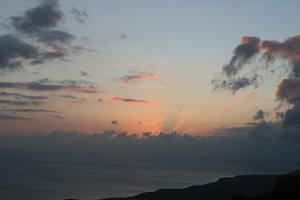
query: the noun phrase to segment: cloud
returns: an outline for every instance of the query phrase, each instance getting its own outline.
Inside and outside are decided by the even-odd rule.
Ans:
[[[32,100],[41,100],[49,98],[50,97],[44,96],[30,96],[19,93],[12,93],[4,92],[0,92],[0,96],[6,96],[11,97],[9,96],[20,98]]]
[[[27,44],[23,42],[17,38],[11,35],[2,35],[4,36],[0,36],[0,69],[7,70],[15,70],[22,67],[22,61],[19,59],[30,59],[37,58],[39,53],[39,49],[29,44]]]
[[[89,76],[89,73],[88,73],[84,71],[80,71],[79,74],[80,72],[80,76]]]
[[[40,42],[45,43],[46,45],[51,47],[55,49],[59,49],[63,48],[63,45],[70,45],[71,42],[77,38],[73,35],[69,33],[61,31],[48,31],[40,34],[39,35],[37,41]]]
[[[120,80],[124,81],[122,82],[138,81],[146,80],[151,79],[155,79],[159,78],[159,75],[152,73],[136,73],[138,74],[130,75],[126,75],[121,77]]]
[[[84,24],[86,20],[88,17],[88,13],[84,11],[78,9],[74,7],[73,7],[71,12],[75,18],[77,22],[82,23],[80,24]]]
[[[24,101],[20,101],[8,100],[0,99],[0,104],[16,105],[18,106],[33,105],[39,105],[43,102],[37,101],[32,101],[28,102]]]
[[[65,118],[59,115],[48,114],[47,116],[57,119],[63,119]]]
[[[44,109],[3,109],[5,110],[0,110],[0,111],[11,112],[16,112],[31,113],[58,113],[57,111]]]
[[[229,64],[223,66],[222,71],[223,73],[221,78],[217,78],[211,81],[215,89],[223,89],[231,91],[234,93],[241,89],[251,86],[257,87],[262,79],[262,76],[255,74],[251,77],[251,73],[241,74],[242,70],[247,67],[252,70],[262,69],[268,70],[270,64],[276,66],[274,63],[275,60],[281,60],[285,61],[289,64],[285,66],[289,72],[289,75],[281,80],[277,86],[276,95],[277,100],[283,101],[291,105],[285,114],[279,114],[282,118],[284,115],[283,124],[284,127],[296,125],[300,125],[300,121],[298,120],[300,117],[300,99],[296,98],[300,95],[300,34],[292,36],[281,42],[274,40],[261,40],[260,38],[251,36],[243,36],[241,39],[241,43],[235,49]],[[256,56],[260,56],[260,61],[263,67],[256,64],[255,67],[247,64],[254,60]]]
[[[255,74],[253,77],[247,78],[249,77],[244,77],[232,78],[225,80],[216,79],[212,80],[212,84],[214,85],[214,89],[216,90],[223,89],[231,91],[234,94],[241,89],[244,89],[250,86],[254,86],[254,88],[257,88],[259,84],[261,78],[259,75]]]
[[[49,91],[47,92],[62,91],[71,92],[75,93],[92,94],[100,93],[101,89],[92,85],[92,83],[81,81],[68,80],[62,81],[53,81],[46,79],[41,79],[41,80],[29,82],[0,82],[0,88],[7,88],[24,89],[36,91]]]
[[[118,37],[121,39],[127,39],[128,37],[129,36],[125,34],[122,34]]]
[[[241,44],[236,47],[233,53],[234,54],[231,59],[229,63],[223,67],[223,72],[229,77],[237,74],[247,62],[250,62],[253,57],[257,54],[259,53],[259,46],[260,40],[258,37],[248,36],[242,36],[241,39]]]
[[[262,110],[258,110],[254,116],[253,117],[254,120],[257,121],[264,121],[267,114],[267,113]]]
[[[9,115],[4,115],[0,114],[0,121],[5,120],[5,121],[8,120],[32,120],[29,118],[21,117]]]
[[[13,16],[9,19],[11,20],[11,24],[14,28],[20,32],[26,33],[33,34],[37,32],[41,32],[49,30],[51,28],[56,27],[58,23],[62,20],[63,14],[61,10],[57,0],[45,0],[47,1],[42,1],[42,4],[35,8],[27,10],[24,14],[23,16]]]
[[[140,135],[123,133],[118,133],[114,131],[106,131],[102,133],[87,134],[76,132],[66,132],[58,131],[47,135],[7,136],[0,137],[0,141],[6,141],[0,144],[0,152],[4,152],[13,158],[15,155],[19,157],[41,158],[46,154],[49,159],[66,158],[83,159],[88,158],[97,160],[100,156],[103,162],[115,160],[119,163],[121,157],[123,162],[134,163],[138,162],[142,158],[149,163],[163,163],[168,164],[172,163],[176,166],[185,165],[194,165],[223,166],[238,167],[250,169],[256,169],[262,167],[269,170],[273,167],[284,166],[299,168],[300,164],[298,157],[300,148],[299,144],[300,138],[296,129],[283,130],[279,124],[274,123],[260,122],[250,126],[234,127],[220,130],[213,136],[194,136],[176,132],[155,134],[147,132]]]
[[[298,79],[282,79],[278,85],[277,87],[276,94],[277,99],[281,100],[290,99],[294,97],[295,97],[300,94],[300,78]]]
[[[58,24],[62,21],[64,13],[63,13],[57,0],[44,0],[37,7],[29,9],[20,16],[13,16],[9,18],[10,25],[17,33],[13,32],[9,34],[0,36],[0,69],[13,71],[23,67],[23,62],[28,60],[30,65],[36,65],[43,64],[47,61],[52,61],[57,59],[66,61],[65,57],[69,56],[72,53],[77,53],[83,50],[90,51],[86,48],[77,46],[72,46],[72,42],[77,38],[74,35],[58,29]],[[27,44],[22,40],[31,41],[32,44]]]
[[[71,95],[65,94],[59,94],[61,95],[56,95],[59,97],[68,99],[77,100],[85,100],[87,99],[83,97],[79,97]]]
[[[118,97],[115,97],[105,100],[106,101],[112,102],[123,103],[141,104],[149,104],[156,105],[163,104],[163,102],[155,102],[144,100],[135,99],[127,98]]]
[[[119,122],[116,120],[114,120],[110,122],[112,123],[110,124],[115,125],[119,125]]]

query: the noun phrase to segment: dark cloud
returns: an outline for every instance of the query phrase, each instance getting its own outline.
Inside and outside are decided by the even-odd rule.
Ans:
[[[0,96],[3,96],[14,97],[26,99],[33,100],[41,100],[49,98],[46,96],[32,96],[26,95],[19,93],[12,93],[4,92],[0,92]]]
[[[0,111],[12,112],[16,112],[31,113],[58,113],[57,111],[44,109],[5,109]]]
[[[48,32],[43,32],[39,34],[37,41],[40,42],[45,43],[46,45],[51,47],[55,49],[61,49],[63,45],[70,45],[71,42],[77,38],[73,35],[69,33],[61,31],[46,31]]]
[[[0,114],[0,121],[3,120],[32,120],[29,118],[21,117],[9,115],[4,115]]]
[[[10,24],[18,33],[13,36],[12,35],[4,35],[0,36],[0,69],[13,70],[23,67],[23,61],[26,60],[32,65],[38,65],[43,64],[48,61],[61,60],[66,61],[66,57],[70,55],[70,53],[77,53],[83,50],[88,50],[87,48],[81,47],[82,48],[72,46],[72,42],[77,38],[74,35],[58,29],[59,22],[62,21],[63,13],[57,0],[43,0],[39,6],[29,9],[21,16],[13,16],[9,18]],[[21,38],[27,41],[35,40],[34,45],[28,44],[20,40]]]
[[[82,23],[80,24],[84,24],[86,20],[88,17],[88,13],[84,11],[78,9],[74,7],[73,7],[71,12],[74,16],[77,22]]]
[[[4,36],[0,36],[0,69],[9,70],[14,70],[19,68],[22,67],[22,61],[19,59],[30,59],[37,58],[39,54],[39,49],[31,45],[27,44],[23,42],[17,38],[11,35],[2,35]]]
[[[113,102],[126,103],[131,103],[135,104],[133,103],[140,104],[163,104],[163,102],[155,102],[143,100],[135,99],[127,98],[117,97],[113,97],[113,98],[106,100],[109,101]]]
[[[17,156],[27,155],[33,158],[40,155],[44,157],[45,153],[51,158],[68,158],[72,155],[77,155],[84,159],[87,156],[95,159],[100,157],[106,161],[117,158],[118,163],[120,158],[125,161],[136,163],[141,157],[149,162],[159,162],[179,164],[184,160],[185,165],[189,163],[193,165],[199,162],[199,164],[208,163],[211,165],[219,165],[226,166],[229,164],[236,167],[240,166],[254,168],[261,166],[266,167],[288,165],[290,166],[299,165],[300,136],[296,134],[298,131],[294,129],[283,130],[279,124],[274,123],[260,122],[251,126],[235,127],[228,129],[222,129],[214,136],[194,136],[178,132],[153,134],[148,132],[143,133],[141,137],[135,134],[117,133],[114,131],[108,131],[96,134],[86,134],[75,132],[57,132],[47,135],[5,137],[5,145],[0,145],[0,152],[16,153]]]
[[[229,63],[223,67],[223,78],[217,78],[212,81],[212,83],[216,89],[224,89],[232,91],[234,93],[241,89],[251,86],[257,87],[259,82],[257,78],[253,79],[249,79],[249,73],[246,75],[241,74],[242,69],[246,67],[256,69],[261,69],[268,70],[270,64],[277,66],[273,63],[276,59],[285,61],[289,64],[284,66],[289,71],[289,75],[280,81],[277,86],[276,95],[277,100],[283,101],[291,105],[289,109],[283,114],[277,115],[277,117],[283,118],[283,126],[286,127],[296,125],[300,125],[300,101],[296,99],[300,94],[300,34],[296,35],[293,35],[282,42],[274,40],[262,40],[256,37],[247,36],[243,36],[241,40],[241,44],[236,47],[234,51],[234,54]],[[262,65],[254,67],[248,64],[257,56],[255,55],[260,55]],[[253,77],[259,77],[256,73]]]
[[[244,36],[242,37],[241,38],[241,44],[236,47],[233,53],[235,53],[234,54],[229,63],[223,67],[223,72],[229,77],[237,74],[247,62],[250,62],[253,57],[257,54],[259,53],[259,47],[260,39],[257,37],[248,36]]]
[[[65,60],[65,58],[68,54],[69,53],[65,50],[61,49],[56,49],[58,50],[54,50],[45,52],[41,52],[40,55],[39,59],[34,61],[36,62],[31,64],[36,64],[37,61],[40,64],[45,63],[45,61],[50,60],[60,59],[61,60]]]
[[[53,81],[46,79],[41,79],[41,80],[30,82],[0,82],[0,88],[7,88],[24,89],[38,91],[50,91],[48,92],[55,91],[60,91],[60,90],[69,92],[80,93],[92,94],[101,92],[100,88],[94,86],[90,83],[83,81],[66,80],[64,81]]]
[[[24,101],[20,101],[8,100],[0,99],[0,104],[16,105],[19,106],[34,105],[39,105],[43,102],[35,101],[29,101],[31,102]]]
[[[61,10],[57,0],[44,0],[46,1],[42,1],[42,4],[35,8],[30,9],[25,12],[23,16],[13,16],[10,18],[11,22],[11,25],[18,31],[23,33],[36,34],[36,33],[46,31],[57,26],[60,21],[61,21],[63,16],[63,12]]]
[[[89,73],[88,73],[84,71],[80,71],[80,76],[89,76]]]
[[[254,86],[254,88],[257,88],[261,79],[261,78],[259,75],[255,74],[254,76],[250,77],[243,77],[224,79],[216,79],[212,80],[212,84],[214,85],[214,89],[216,90],[223,89],[231,91],[234,94],[238,91],[242,89],[244,89],[250,86]]]
[[[276,95],[277,99],[281,100],[290,99],[300,94],[300,77],[296,79],[282,79],[280,82],[277,87]]]
[[[110,124],[115,125],[119,125],[119,122],[116,120],[114,120],[110,122],[112,123]]]
[[[262,110],[258,110],[254,116],[253,117],[254,120],[257,121],[264,121],[267,114],[267,113]]]

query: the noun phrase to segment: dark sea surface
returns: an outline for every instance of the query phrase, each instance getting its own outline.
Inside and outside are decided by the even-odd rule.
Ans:
[[[180,188],[215,181],[220,177],[233,176],[239,174],[276,173],[285,172],[291,169],[274,169],[258,167],[247,169],[236,167],[227,167],[215,165],[209,166],[200,163],[194,164],[187,164],[183,161],[176,164],[160,163],[134,162],[107,162],[86,160],[86,161],[45,160],[17,159],[13,160],[7,159],[1,159],[0,168],[0,200],[62,200],[66,198],[77,198],[83,200],[88,200],[105,198],[110,197],[118,197],[134,195],[138,193],[155,190],[161,188]]]

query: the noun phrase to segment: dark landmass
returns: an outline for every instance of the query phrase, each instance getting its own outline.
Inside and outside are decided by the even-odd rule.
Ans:
[[[300,170],[291,173],[280,175],[245,175],[228,178],[222,178],[215,182],[197,186],[193,186],[181,189],[160,189],[156,191],[143,193],[131,197],[121,198],[107,198],[102,200],[232,200],[300,200]]]

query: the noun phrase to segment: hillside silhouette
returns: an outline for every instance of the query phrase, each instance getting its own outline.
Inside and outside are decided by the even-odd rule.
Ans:
[[[200,199],[207,200],[262,200],[300,200],[300,170],[291,173],[280,175],[244,175],[227,178],[222,178],[215,182],[197,186],[193,186],[181,189],[161,189],[151,192],[142,193],[132,197],[120,198],[107,198],[102,200],[202,200]]]

